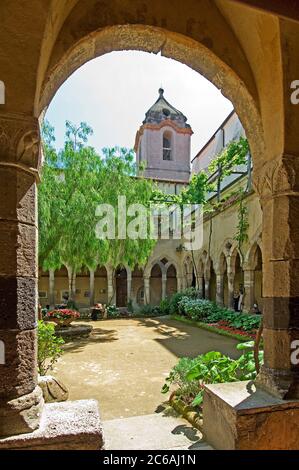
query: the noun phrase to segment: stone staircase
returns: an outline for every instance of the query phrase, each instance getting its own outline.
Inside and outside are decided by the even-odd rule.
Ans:
[[[212,447],[203,441],[200,431],[194,428],[185,420],[179,417],[178,418],[172,410],[171,414],[160,413],[119,419],[115,419],[103,422],[103,429],[105,440],[105,449],[108,450],[212,450]]]

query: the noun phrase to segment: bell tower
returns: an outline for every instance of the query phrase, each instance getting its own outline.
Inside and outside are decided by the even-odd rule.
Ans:
[[[191,136],[193,132],[184,115],[170,104],[164,97],[164,90],[160,87],[158,99],[147,112],[144,120],[136,135],[134,151],[135,149],[136,155],[137,165],[144,164],[146,169],[144,173],[146,177],[150,178],[189,182],[190,174],[190,150]]]

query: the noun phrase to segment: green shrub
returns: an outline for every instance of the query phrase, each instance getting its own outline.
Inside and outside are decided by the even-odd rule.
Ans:
[[[200,355],[194,359],[185,358],[181,358],[176,366],[171,370],[162,389],[162,393],[167,393],[172,385],[177,386],[176,395],[180,396],[187,404],[191,400],[193,406],[198,406],[202,403],[203,395],[203,385],[210,383],[219,383],[252,380],[256,378],[256,372],[253,349],[254,341],[238,344],[236,349],[244,351],[240,358],[235,360],[219,352],[213,351]],[[259,351],[259,359],[260,365],[263,361],[263,352]]]
[[[198,392],[198,381],[187,381],[187,375],[190,369],[195,363],[196,359],[186,357],[182,357],[170,372],[169,376],[165,379],[165,383],[162,388],[161,392],[165,394],[170,390],[170,386],[176,386],[176,395],[186,401],[192,402],[195,398]]]
[[[38,370],[40,375],[46,375],[48,371],[52,369],[55,363],[61,355],[63,351],[61,347],[64,343],[63,339],[55,336],[55,327],[53,323],[46,323],[40,319],[38,322],[38,355],[37,359],[38,363]]]
[[[107,307],[107,318],[116,318],[120,317],[120,313],[118,308],[114,305],[113,304],[108,306]]]
[[[178,313],[178,305],[181,300],[185,297],[189,298],[190,299],[200,299],[200,295],[198,290],[192,287],[185,289],[184,291],[178,292],[173,295],[170,300],[169,305],[170,314],[174,315]]]
[[[132,299],[129,299],[128,303],[127,304],[127,308],[129,313],[133,314],[134,312],[133,303]]]
[[[154,306],[147,304],[141,307],[139,311],[139,316],[149,317],[152,316],[157,316],[161,315],[161,311],[159,306]]]
[[[249,332],[260,327],[261,315],[254,315],[239,313],[223,307],[218,306],[217,304],[208,300],[197,298],[192,298],[185,296],[180,293],[180,298],[176,297],[175,301],[176,305],[176,313],[183,315],[192,320],[197,321],[201,321],[205,323],[216,323],[222,321],[226,321],[229,326]]]
[[[161,300],[159,308],[162,315],[169,315],[170,313],[170,299],[168,298]]]

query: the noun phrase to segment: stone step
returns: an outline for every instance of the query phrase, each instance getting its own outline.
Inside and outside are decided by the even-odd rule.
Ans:
[[[203,441],[201,432],[194,428],[185,420],[179,417],[159,413],[154,414],[111,420],[103,422],[103,430],[105,438],[105,449],[108,450],[212,450],[212,447]]]

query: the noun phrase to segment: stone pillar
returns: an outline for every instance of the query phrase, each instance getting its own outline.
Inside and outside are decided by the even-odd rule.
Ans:
[[[166,297],[167,293],[167,275],[166,273],[162,273],[162,299],[163,301]]]
[[[116,296],[114,290],[113,283],[113,279],[114,271],[110,268],[106,267],[107,273],[107,288],[108,304],[109,302],[113,304],[114,304],[116,300]]]
[[[220,273],[217,273],[216,276],[216,303],[221,306],[225,305],[224,304],[224,275]]]
[[[177,292],[180,292],[181,290],[181,285],[182,281],[180,276],[177,275],[176,277],[177,285]]]
[[[144,304],[146,305],[150,304],[150,277],[144,277]]]
[[[205,299],[208,300],[210,299],[210,277],[206,277],[205,275]]]
[[[129,302],[132,298],[132,273],[127,271],[127,302]]]
[[[299,156],[284,155],[278,159],[265,164],[264,167],[256,169],[255,187],[260,197],[263,213],[263,308],[264,328],[263,332],[264,348],[264,364],[258,377],[257,383],[272,394],[284,398],[299,399],[299,365],[297,360],[298,354],[291,354],[298,348],[299,332],[299,221],[298,213],[299,201]]]
[[[90,307],[94,306],[95,302],[95,287],[94,289],[95,281],[95,271],[92,269],[89,270],[90,274],[89,284],[90,298]]]
[[[250,312],[252,308],[255,301],[254,286],[255,271],[253,270],[244,269],[244,288],[245,292],[244,303],[244,309],[246,312]]]
[[[36,188],[37,173],[40,163],[40,139],[37,119],[16,115],[2,114],[0,118],[0,281],[0,341],[4,350],[3,364],[0,363],[0,436],[5,436],[30,432],[38,427],[43,404],[42,392],[37,385],[37,337],[36,333],[37,321],[37,242],[38,238],[37,219]]]
[[[200,297],[203,297],[203,278],[204,280],[203,275],[199,275],[199,277],[197,279],[197,285]]]
[[[234,305],[234,299],[233,301],[234,291],[234,281],[235,273],[228,267],[227,273],[228,285],[228,302],[227,307],[231,309],[233,309]]]
[[[55,271],[52,269],[50,269],[49,272],[49,304],[51,309],[54,308],[55,308]]]

